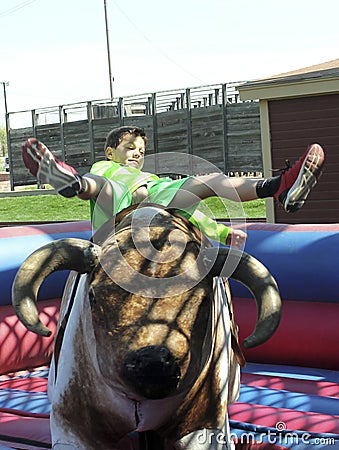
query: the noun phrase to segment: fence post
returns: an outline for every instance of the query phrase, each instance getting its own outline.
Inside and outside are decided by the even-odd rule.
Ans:
[[[36,138],[38,138],[37,133],[37,122],[38,116],[35,109],[31,110],[32,131],[32,136]],[[40,184],[37,180],[37,186],[39,189],[40,185]],[[14,181],[13,183],[13,191],[14,189]],[[12,172],[12,170],[9,171]]]
[[[152,115],[152,97],[148,97],[147,100],[145,114],[148,115]]]
[[[65,114],[64,107],[62,104],[60,107],[59,105],[59,111],[60,131],[61,148],[62,154],[62,161],[65,161],[65,144],[64,129],[64,125],[66,118]]]
[[[87,101],[87,111],[88,129],[89,135],[90,155],[90,159],[91,157],[90,164],[94,164],[95,160],[95,150],[94,143],[93,122],[93,107],[91,101]]]
[[[187,117],[186,121],[187,125],[188,145],[188,151],[189,155],[193,155],[193,147],[192,128],[192,124],[191,107],[190,88],[186,89],[186,99]],[[193,172],[193,162],[191,157],[189,157],[189,175],[194,175]]]
[[[118,106],[117,104],[118,112],[119,122],[120,126],[122,126],[124,121],[124,108],[123,106],[124,100],[121,96],[118,101]]]
[[[226,84],[222,84],[222,109],[223,131],[223,170],[225,174],[227,174],[229,170],[229,165],[228,144],[227,133],[228,129],[227,124],[227,86]]]
[[[183,109],[184,109],[185,100],[185,96],[184,93],[181,93],[180,96],[180,108]]]
[[[151,108],[152,118],[153,138],[154,151],[155,159],[155,173],[158,174],[159,170],[158,154],[159,150],[158,145],[158,133],[157,120],[157,116],[156,107],[157,109],[156,102],[156,93],[153,93],[151,97]]]
[[[217,88],[214,90],[215,94],[215,105],[218,105],[219,101],[219,88]]]
[[[10,190],[14,192],[14,175],[13,171],[12,154],[11,139],[10,135],[11,131],[10,126],[10,114],[6,110],[5,115],[5,124],[6,132],[7,148],[7,152],[9,160],[10,174]]]
[[[32,126],[33,137],[37,138],[37,115],[35,110],[34,108],[31,112]]]

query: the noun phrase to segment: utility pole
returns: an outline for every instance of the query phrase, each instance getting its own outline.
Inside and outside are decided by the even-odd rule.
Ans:
[[[7,114],[8,112],[7,103],[6,86],[10,85],[9,84],[9,82],[0,82],[3,86],[4,103],[5,109],[5,113],[6,119],[7,121]]]
[[[110,48],[109,41],[108,21],[107,14],[107,9],[106,0],[104,0],[105,23],[106,36],[107,52],[108,61],[109,79],[110,93],[111,101],[113,101],[113,80],[111,66]]]

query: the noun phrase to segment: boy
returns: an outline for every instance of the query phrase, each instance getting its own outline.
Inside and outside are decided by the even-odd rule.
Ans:
[[[71,166],[57,160],[45,145],[34,138],[28,139],[23,147],[23,159],[26,166],[39,182],[50,184],[63,196],[72,197],[76,195],[83,200],[90,200],[93,225],[96,229],[115,214],[131,204],[146,201],[177,209],[204,232],[207,236],[224,244],[242,248],[246,239],[246,233],[218,224],[194,209],[199,201],[215,195],[234,201],[248,201],[260,198],[273,197],[280,202],[286,212],[295,212],[302,207],[311,189],[316,185],[324,163],[324,151],[318,143],[310,145],[304,155],[293,165],[283,169],[281,175],[265,179],[235,178],[219,173],[184,178],[179,180],[161,179],[154,174],[142,172],[147,140],[144,129],[132,126],[125,126],[112,130],[107,137],[105,147],[106,161],[99,161],[92,166],[90,173],[80,176]]]

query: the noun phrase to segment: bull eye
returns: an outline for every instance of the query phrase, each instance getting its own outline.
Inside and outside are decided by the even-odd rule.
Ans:
[[[96,304],[96,300],[93,288],[90,288],[89,291],[89,303],[91,308]]]

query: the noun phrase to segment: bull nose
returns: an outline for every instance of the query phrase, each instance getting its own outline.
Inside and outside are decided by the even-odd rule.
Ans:
[[[151,399],[159,399],[167,396],[174,391],[178,384],[180,376],[180,369],[171,352],[165,346],[147,346],[130,353],[126,358],[123,371],[125,377],[134,388],[138,394]]]

